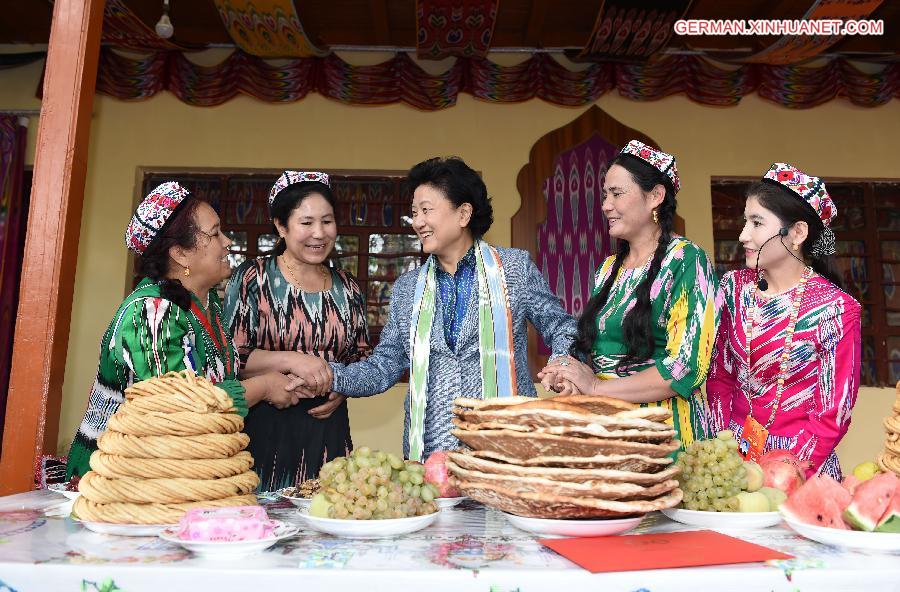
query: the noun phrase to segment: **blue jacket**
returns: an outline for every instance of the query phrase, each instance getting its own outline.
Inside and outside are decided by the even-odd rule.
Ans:
[[[431,348],[428,377],[428,396],[425,421],[424,457],[437,450],[458,448],[460,442],[449,433],[453,429],[451,412],[453,400],[459,397],[481,398],[482,392],[478,334],[477,286],[472,292],[457,342],[456,353],[451,350],[444,337],[442,312],[439,292],[431,334]],[[531,322],[551,348],[554,356],[566,354],[577,331],[576,321],[568,314],[527,252],[519,249],[497,248],[504,270],[512,311],[515,366],[518,392],[510,395],[537,396],[527,362],[527,321]],[[388,322],[382,331],[379,343],[368,359],[348,365],[331,363],[334,373],[333,390],[351,397],[371,396],[383,392],[395,384],[410,366],[410,322],[418,269],[403,274],[396,281],[392,290]],[[408,455],[408,436],[410,417],[410,398],[407,390],[403,444],[404,455]]]

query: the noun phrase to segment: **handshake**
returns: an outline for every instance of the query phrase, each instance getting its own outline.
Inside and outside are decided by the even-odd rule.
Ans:
[[[279,409],[284,409],[298,404],[301,399],[327,396],[327,402],[308,411],[311,416],[321,419],[329,417],[345,400],[345,396],[331,391],[333,375],[331,368],[325,360],[317,356],[295,352],[266,352],[278,356],[277,371],[266,372],[268,386],[265,401]]]

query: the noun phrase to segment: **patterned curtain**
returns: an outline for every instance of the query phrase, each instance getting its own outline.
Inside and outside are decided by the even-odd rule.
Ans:
[[[12,349],[18,298],[18,292],[27,216],[27,206],[23,189],[23,180],[27,133],[27,121],[14,115],[0,114],[0,419],[5,417],[7,394],[11,365]],[[0,438],[2,438],[3,422],[0,420]]]
[[[167,90],[186,103],[197,106],[220,105],[243,93],[266,102],[294,102],[314,91],[327,98],[351,105],[381,105],[401,102],[423,110],[438,110],[454,106],[461,92],[489,102],[503,103],[522,102],[537,98],[557,105],[574,106],[589,104],[610,91],[634,101],[652,101],[679,94],[703,105],[733,106],[754,92],[764,99],[789,108],[807,109],[841,97],[858,106],[873,107],[900,97],[900,63],[877,64],[877,71],[864,71],[848,60],[836,59],[818,67],[751,64],[724,68],[700,56],[670,56],[640,64],[598,62],[579,70],[570,70],[548,54],[537,54],[519,64],[504,67],[484,58],[460,58],[442,74],[427,73],[404,52],[378,65],[354,66],[333,54],[320,58],[298,58],[275,63],[236,50],[217,65],[205,66],[193,63],[183,52],[157,52],[142,56],[125,55],[105,46],[100,51],[97,91],[124,100],[142,100]]]
[[[538,229],[538,262],[544,276],[569,313],[577,318],[581,313],[590,295],[594,272],[604,258],[613,253],[614,249],[608,230],[608,223],[601,210],[603,181],[609,164],[617,154],[617,148],[598,135],[594,135],[586,142],[558,155],[555,161],[553,177],[545,179],[543,189],[547,204],[547,219]],[[542,343],[541,353],[551,353]]]

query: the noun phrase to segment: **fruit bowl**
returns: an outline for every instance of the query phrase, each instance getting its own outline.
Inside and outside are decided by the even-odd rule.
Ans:
[[[448,509],[454,507],[460,503],[468,497],[465,496],[460,496],[456,497],[438,497],[434,499],[439,509]]]
[[[607,536],[616,535],[629,531],[638,525],[645,516],[617,519],[550,519],[526,517],[504,512],[503,514],[510,523],[517,528],[540,536],[581,537]]]
[[[663,514],[672,520],[688,525],[709,528],[734,529],[759,529],[777,525],[782,519],[780,512],[722,512],[691,510],[677,508],[660,510]]]
[[[824,544],[841,547],[886,552],[900,553],[900,533],[888,533],[859,531],[810,525],[796,520],[786,514],[782,517],[789,527],[805,538]]]
[[[295,489],[296,488],[285,488],[275,492],[278,496],[291,502],[295,506],[299,508],[308,510],[311,503],[311,498],[307,498],[305,497],[288,495],[287,493]]]
[[[67,499],[73,500],[81,495],[79,491],[75,490],[74,491],[67,489],[69,484],[67,483],[63,483],[51,484],[47,486],[48,490],[64,495]]]
[[[416,516],[404,518],[359,520],[347,519],[324,518],[312,516],[306,511],[299,509],[298,514],[309,528],[324,533],[344,538],[363,539],[371,539],[384,538],[407,534],[421,530],[434,523],[440,515],[440,509],[433,513],[421,516]]]
[[[236,541],[202,541],[186,540],[179,537],[176,527],[164,529],[158,536],[165,541],[179,545],[199,556],[210,559],[229,560],[259,553],[272,546],[281,540],[296,535],[299,530],[297,526],[275,521],[276,525],[272,536],[259,539]]]

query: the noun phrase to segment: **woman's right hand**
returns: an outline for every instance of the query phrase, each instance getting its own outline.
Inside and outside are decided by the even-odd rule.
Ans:
[[[264,400],[278,409],[285,409],[297,404],[303,396],[288,388],[292,381],[288,376],[278,372],[270,372],[265,375],[266,379],[266,392],[264,396]]]
[[[298,352],[286,352],[289,356],[287,365],[283,369],[285,373],[302,379],[306,390],[311,392],[318,396],[326,395],[331,392],[332,380],[332,369],[324,359],[317,356]]]

